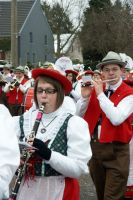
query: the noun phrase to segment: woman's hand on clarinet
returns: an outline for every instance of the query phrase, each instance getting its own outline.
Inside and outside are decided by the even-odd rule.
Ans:
[[[46,145],[44,142],[36,138],[35,138],[33,142],[33,147],[34,147],[37,149],[34,151],[44,159],[47,160],[49,160],[51,156],[51,151]]]
[[[81,94],[83,98],[87,98],[91,95],[92,89],[91,83],[90,85],[83,85],[82,83],[81,90]]]

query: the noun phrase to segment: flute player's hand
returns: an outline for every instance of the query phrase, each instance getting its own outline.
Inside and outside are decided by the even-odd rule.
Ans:
[[[97,96],[103,92],[103,82],[100,78],[99,80],[93,80],[93,83],[96,93]]]

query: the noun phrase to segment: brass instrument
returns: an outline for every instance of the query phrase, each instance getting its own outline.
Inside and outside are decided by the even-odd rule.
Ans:
[[[5,86],[7,82],[3,80],[0,80],[0,86]]]
[[[8,82],[5,80],[4,80],[3,76],[0,72],[0,86],[6,86],[4,85]]]
[[[9,86],[10,91],[12,91],[16,86],[17,81],[18,82],[15,78],[13,82],[11,82],[11,84]]]
[[[11,191],[11,196],[10,194],[9,200],[16,200],[19,189],[22,181],[25,174],[25,173],[27,166],[28,161],[32,154],[33,153],[29,152],[27,148],[24,148],[22,152],[22,158],[23,162],[20,166],[17,171],[18,172],[17,175],[14,185]],[[32,130],[28,138],[29,138],[30,141],[31,137],[33,139],[35,138],[39,125],[43,115],[44,106],[41,106],[39,109],[34,125]]]

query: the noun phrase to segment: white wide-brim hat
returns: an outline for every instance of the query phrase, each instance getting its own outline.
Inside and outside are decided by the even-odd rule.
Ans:
[[[125,67],[126,66],[126,62],[123,62],[119,54],[115,52],[111,51],[109,51],[106,56],[101,60],[103,61],[99,63],[96,67],[98,68],[102,68],[106,65],[111,64],[116,64],[122,66],[120,67]]]

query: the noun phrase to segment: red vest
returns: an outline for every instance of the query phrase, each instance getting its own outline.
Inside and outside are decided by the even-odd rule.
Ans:
[[[102,120],[100,138],[100,142],[106,143],[107,142],[118,141],[126,143],[130,143],[129,142],[132,136],[131,117],[130,115],[124,122],[117,126],[114,126],[105,115],[102,111],[100,107],[99,102],[96,96],[95,90],[93,90],[88,107],[86,112],[84,116],[84,119],[88,122],[90,131],[91,136],[92,135],[95,127],[101,114],[102,114]],[[111,96],[110,99],[114,104],[116,107],[120,101],[124,98],[129,95],[133,95],[133,89],[124,83],[123,82]]]
[[[8,98],[8,103],[11,104],[21,104],[23,102],[24,94],[20,89],[17,90],[16,86],[11,92],[10,90],[7,94]],[[27,79],[24,78],[21,82],[22,85],[26,84],[24,83],[27,82]]]

